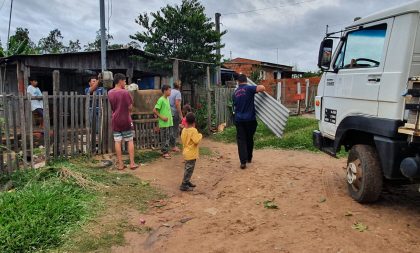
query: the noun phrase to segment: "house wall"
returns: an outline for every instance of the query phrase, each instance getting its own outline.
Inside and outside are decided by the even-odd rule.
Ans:
[[[321,77],[313,77],[309,78],[293,78],[273,80],[269,80],[261,81],[260,84],[266,86],[266,92],[275,98],[277,97],[277,83],[281,83],[282,90],[281,91],[281,100],[283,104],[288,105],[296,104],[296,100],[295,96],[298,91],[298,83],[302,84],[301,85],[301,93],[304,98],[306,95],[306,80],[309,80],[309,87],[318,86]]]

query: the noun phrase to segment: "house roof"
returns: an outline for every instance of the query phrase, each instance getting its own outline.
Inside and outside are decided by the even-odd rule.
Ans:
[[[95,56],[99,54],[100,56],[101,51],[84,51],[82,52],[72,52],[66,53],[44,54],[39,54],[19,55],[15,55],[7,57],[0,57],[0,63],[5,63],[12,62],[16,60],[31,58],[35,59],[55,57],[77,56]],[[117,53],[115,54],[122,53],[128,53],[131,55],[135,55],[147,57],[153,57],[152,55],[142,50],[137,49],[130,47],[126,48],[116,49],[111,49],[107,50],[107,54],[112,53],[110,54]]]
[[[282,69],[290,69],[290,71],[293,67],[291,66],[279,64],[274,63],[266,62],[255,60],[244,58],[236,58],[232,60],[224,63],[225,64],[229,65],[230,64],[245,64],[258,65],[266,67]]]
[[[399,6],[383,10],[384,11],[377,12],[358,20],[348,27],[349,28],[356,26],[381,20],[410,13],[420,13],[420,1],[418,0],[407,4],[399,5]]]

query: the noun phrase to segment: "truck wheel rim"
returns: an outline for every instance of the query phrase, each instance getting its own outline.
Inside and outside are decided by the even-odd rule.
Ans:
[[[352,187],[355,191],[359,191],[360,189],[362,177],[362,172],[360,160],[355,160],[357,161],[350,162],[347,167],[347,181]]]

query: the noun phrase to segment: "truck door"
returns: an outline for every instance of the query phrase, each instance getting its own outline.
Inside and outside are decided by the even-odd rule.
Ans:
[[[336,51],[332,64],[334,72],[327,72],[325,78],[325,86],[322,104],[321,125],[323,132],[333,138],[340,122],[346,117],[352,115],[362,115],[377,116],[378,112],[378,97],[380,84],[385,62],[388,43],[392,28],[393,18],[392,18],[364,25],[348,31],[342,39]]]

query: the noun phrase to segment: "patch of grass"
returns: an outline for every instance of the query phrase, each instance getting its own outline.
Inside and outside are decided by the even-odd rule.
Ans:
[[[137,151],[135,155],[135,162],[138,163],[150,163],[160,158],[161,157],[161,153],[157,151],[151,150],[147,150],[149,151]]]
[[[319,150],[313,146],[312,135],[313,130],[318,129],[318,123],[315,119],[300,117],[289,117],[284,133],[283,138],[281,139],[275,136],[268,128],[265,124],[259,121],[254,140],[255,140],[255,149],[274,148],[288,149],[297,150],[306,150],[314,152],[318,152]],[[214,140],[229,143],[236,143],[236,131],[235,127],[228,127],[224,132],[215,134],[213,137]],[[340,151],[338,155],[339,157],[343,157],[348,154],[344,151]]]
[[[43,171],[43,173],[28,173],[28,176],[24,176],[22,181],[19,181],[15,175],[12,175],[13,181],[16,187],[14,191],[0,193],[0,242],[0,252],[30,252],[42,250],[58,246],[63,243],[63,238],[76,227],[87,219],[91,213],[89,206],[92,206],[95,199],[94,195],[73,184],[65,183],[61,181],[51,173]],[[30,174],[34,177],[29,178]]]
[[[125,220],[117,224],[115,222],[107,225],[103,228],[102,232],[97,234],[93,234],[89,231],[83,231],[79,232],[77,236],[77,240],[73,240],[70,245],[66,245],[70,251],[75,252],[110,252],[113,246],[122,246],[126,244],[124,236],[124,232],[135,232],[139,234],[150,232],[152,228],[145,226],[143,227],[131,225]]]
[[[92,223],[95,216],[102,215],[106,212],[107,208],[111,205],[121,208],[134,208],[142,212],[146,211],[150,202],[166,197],[147,182],[141,180],[130,174],[119,173],[104,169],[95,168],[95,163],[89,158],[83,157],[73,161],[57,160],[53,162],[47,167],[36,170],[19,171],[8,176],[0,177],[0,183],[12,181],[14,189],[8,192],[0,192],[0,252],[29,252],[50,250],[62,246],[64,242],[69,242],[80,228]],[[85,245],[100,245],[100,252],[104,248],[109,248],[113,245],[119,245],[124,239],[123,235],[126,230],[131,231],[131,227],[119,227],[117,232],[100,235],[96,237],[84,236],[87,241],[79,242]],[[151,152],[147,154],[149,161],[154,157]],[[91,185],[99,187],[88,187]]]
[[[199,154],[202,156],[212,156],[214,153],[210,148],[206,147],[199,147]]]

